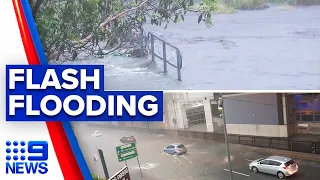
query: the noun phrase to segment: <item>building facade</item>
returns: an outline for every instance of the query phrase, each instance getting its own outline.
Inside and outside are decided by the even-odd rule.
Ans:
[[[218,93],[200,93],[187,92],[183,93],[165,93],[164,121],[161,128],[172,129],[182,129],[192,131],[215,132],[219,133],[223,132],[223,120],[217,104],[218,97],[222,95],[224,98],[224,110],[226,123],[228,134],[233,134],[257,136],[278,137],[290,137],[296,135],[303,134],[320,135],[320,109],[319,94],[294,94],[272,93],[247,93],[243,94],[237,93],[222,94]]]
[[[222,111],[218,110],[218,100],[220,96],[224,96],[223,110],[228,134],[273,137],[290,137],[298,135],[314,135],[320,138],[320,94],[300,93],[302,94],[292,93],[214,93],[181,92],[175,93],[169,92],[164,94],[164,118],[163,122],[112,122],[111,124],[119,126],[144,128],[153,129],[166,129],[192,131],[210,132],[217,133],[224,133],[224,125]]]

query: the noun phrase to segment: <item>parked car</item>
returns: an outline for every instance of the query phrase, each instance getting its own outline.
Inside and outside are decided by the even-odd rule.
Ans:
[[[122,137],[120,140],[121,143],[125,144],[132,143],[136,143],[136,138],[133,136],[124,136],[126,137]]]
[[[249,165],[249,169],[256,173],[259,172],[275,175],[282,179],[288,176],[290,176],[294,174],[298,171],[298,166],[291,158],[280,156],[271,156],[267,158],[256,159],[258,160],[252,161]]]
[[[91,134],[93,137],[97,137],[102,136],[102,133],[99,131],[95,131]]]
[[[164,148],[164,152],[166,153],[176,155],[174,154],[181,155],[187,153],[187,149],[183,144],[179,143],[174,143],[176,144],[171,144]]]

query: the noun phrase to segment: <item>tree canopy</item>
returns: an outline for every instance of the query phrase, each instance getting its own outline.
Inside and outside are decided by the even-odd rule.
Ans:
[[[199,9],[192,9],[188,8],[193,4],[193,0],[29,0],[32,11],[42,43],[49,61],[53,59],[65,58],[66,59],[73,59],[77,57],[79,52],[84,52],[89,55],[94,55],[102,52],[102,50],[107,50],[106,54],[120,47],[131,38],[135,31],[138,32],[144,24],[148,22],[158,26],[164,25],[165,29],[169,23],[177,23],[184,20],[184,15],[191,11],[198,14],[198,23],[203,22],[211,26],[211,13],[215,10],[216,4],[216,0],[203,0],[200,4]]]

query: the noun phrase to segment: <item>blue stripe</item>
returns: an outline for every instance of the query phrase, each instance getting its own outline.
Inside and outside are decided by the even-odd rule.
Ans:
[[[40,63],[40,64],[44,65],[48,64],[48,62],[45,54],[42,45],[37,29],[32,13],[28,0],[21,0],[21,2],[26,20],[31,34]],[[71,126],[70,122],[63,122],[62,124],[63,126],[68,139],[73,152],[78,164],[83,176],[85,180],[93,180],[92,176],[88,167],[85,161],[84,157],[82,153],[75,135]]]
[[[85,180],[93,180],[92,176],[86,162],[84,158],[78,142],[73,130],[72,126],[71,126],[70,122],[62,122],[64,129],[69,141],[71,147],[76,158],[77,162]]]
[[[36,24],[33,18],[32,11],[28,2],[28,0],[21,0],[21,2],[26,20],[29,28],[30,33],[32,37],[33,42],[38,56],[41,65],[47,65],[48,63],[46,56],[43,49],[42,45],[37,29]]]

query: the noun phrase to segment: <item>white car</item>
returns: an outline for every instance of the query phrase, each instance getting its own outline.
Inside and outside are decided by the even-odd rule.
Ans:
[[[93,137],[97,137],[102,136],[102,133],[99,131],[95,131],[91,134]]]

